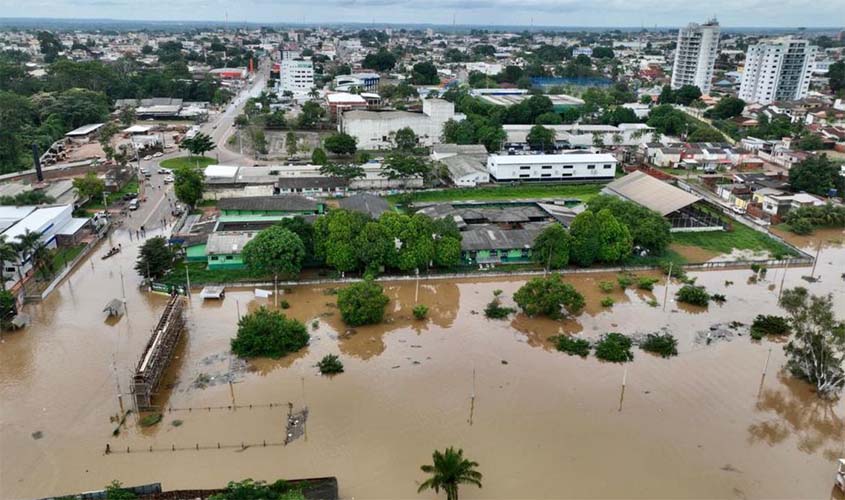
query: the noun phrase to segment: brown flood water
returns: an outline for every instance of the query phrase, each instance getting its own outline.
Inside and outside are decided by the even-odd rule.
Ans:
[[[461,489],[463,498],[831,498],[836,457],[845,456],[845,402],[818,402],[806,385],[781,372],[784,359],[781,342],[754,343],[745,336],[704,346],[693,339],[715,322],[749,321],[758,313],[777,313],[777,292],[784,270],[772,268],[762,283],[749,284],[750,270],[691,274],[703,285],[726,294],[728,301],[705,310],[679,308],[671,299],[665,310],[646,304],[651,298],[662,302],[665,288],[662,282],[650,293],[614,290],[612,310],[600,307],[599,281],[615,281],[616,275],[567,276],[585,295],[588,308],[578,317],[559,322],[516,315],[506,321],[486,320],[482,312],[494,289],[503,289],[506,304],[524,279],[429,281],[385,284],[391,298],[386,324],[346,331],[326,287],[295,287],[286,293],[290,315],[306,322],[313,335],[308,348],[280,361],[261,360],[238,372],[232,389],[219,378],[229,370],[228,344],[238,315],[273,301],[253,298],[252,290],[230,290],[222,302],[205,302],[194,296],[187,312],[188,333],[168,376],[170,389],[159,401],[175,408],[281,403],[284,407],[166,413],[161,425],[142,430],[133,415],[117,438],[110,417],[118,413],[117,381],[123,391],[166,297],[139,292],[132,265],[137,245],[118,233],[124,252],[106,261],[99,260],[105,245],[44,303],[29,308],[35,323],[23,332],[3,334],[0,349],[0,498],[26,498],[98,489],[115,478],[129,485],[160,481],[166,489],[222,486],[229,480],[337,476],[343,498],[435,498],[431,493],[417,495],[421,464],[429,462],[432,449],[455,445],[480,464],[485,487]],[[680,356],[666,361],[636,350],[634,362],[627,365],[627,387],[620,397],[625,367],[555,352],[547,337],[564,332],[594,338],[607,331],[650,332],[665,326],[680,338]],[[811,268],[789,269],[785,286],[806,285],[813,293],[833,293],[840,317],[845,308],[845,248],[826,232],[815,284],[801,279]],[[140,449],[283,441],[287,401],[310,409],[306,436],[285,447],[148,452]],[[101,310],[110,299],[122,297],[120,271],[125,277],[128,314],[110,325]],[[333,378],[321,377],[314,365],[326,353],[339,353],[347,371]],[[427,321],[413,321],[410,310],[416,302],[428,304],[432,315]],[[106,442],[118,451],[130,447],[134,452],[103,455]],[[212,380],[204,389],[192,384],[201,373]],[[760,377],[771,349],[767,377]]]

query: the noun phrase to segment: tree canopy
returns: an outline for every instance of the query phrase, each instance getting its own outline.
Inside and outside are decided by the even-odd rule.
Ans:
[[[304,324],[295,319],[290,319],[280,312],[261,307],[254,312],[243,316],[238,320],[238,331],[236,337],[231,340],[231,351],[239,357],[249,358],[254,357],[264,357],[279,358],[305,347],[308,343],[310,336]]]
[[[826,196],[831,189],[836,189],[841,193],[845,192],[845,177],[840,175],[840,167],[832,162],[825,154],[810,157],[793,166],[789,171],[789,183],[795,191],[803,191],[819,195]]]
[[[204,188],[204,174],[200,169],[189,166],[182,166],[173,170],[174,180],[174,191],[177,198],[188,206],[193,207],[202,199]]]
[[[303,242],[298,235],[281,225],[275,225],[261,231],[243,247],[242,255],[245,263],[249,269],[257,275],[292,276],[297,275],[300,271],[306,252]]]
[[[385,306],[389,303],[389,299],[383,292],[383,288],[368,277],[362,281],[355,283],[339,290],[337,296],[337,304],[344,322],[351,326],[357,326],[380,323],[383,319]]]
[[[572,285],[565,283],[559,274],[552,274],[546,277],[533,278],[520,288],[513,296],[514,300],[523,312],[528,316],[543,315],[556,319],[563,317],[566,313],[574,314],[580,311],[585,305],[584,298]]]
[[[139,255],[135,265],[135,269],[140,276],[155,280],[161,278],[173,268],[174,260],[174,253],[164,237],[153,237],[144,242],[139,251]]]

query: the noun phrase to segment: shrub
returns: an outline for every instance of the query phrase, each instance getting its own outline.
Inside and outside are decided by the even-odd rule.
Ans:
[[[568,335],[560,335],[550,338],[554,341],[556,349],[571,355],[576,355],[582,357],[588,357],[591,347],[589,341],[583,339],[573,338]]]
[[[758,340],[762,339],[765,335],[788,335],[791,330],[787,319],[783,317],[774,315],[758,315],[754,320],[750,329],[751,338]]]
[[[710,296],[704,287],[699,287],[692,285],[684,285],[676,292],[676,299],[681,302],[699,306],[707,306],[710,300]]]
[[[767,268],[764,266],[760,264],[756,263],[752,263],[750,267],[750,268],[756,275],[759,271],[761,277],[765,277],[767,272]]]
[[[604,307],[611,307],[615,304],[614,300],[610,297],[604,297],[601,301],[601,305]]]
[[[584,297],[571,285],[563,282],[562,277],[558,274],[553,274],[546,277],[532,279],[520,288],[514,295],[514,300],[527,316],[544,315],[557,320],[566,313],[574,314],[584,308]]]
[[[328,354],[319,361],[317,365],[322,375],[342,373],[344,369],[343,365],[338,356],[333,354]]]
[[[601,281],[598,285],[602,292],[607,293],[608,293],[612,292],[615,286],[612,282],[606,281]]]
[[[159,413],[153,413],[155,414],[150,414],[143,417],[140,421],[140,425],[143,427],[149,427],[158,424],[163,419],[163,415]]]
[[[671,265],[671,276],[675,278],[679,281],[683,283],[689,283],[690,280],[682,266],[678,264],[679,265]],[[670,268],[670,262],[661,262],[661,269],[664,275],[668,275]]]
[[[422,320],[426,318],[430,309],[426,305],[422,304],[417,304],[413,309],[413,313],[414,317],[418,320]]]
[[[623,290],[628,288],[629,287],[634,283],[634,278],[631,276],[625,275],[617,277],[617,281],[619,285]]]
[[[278,311],[272,311],[264,307],[261,307],[253,313],[245,315],[239,320],[237,337],[231,340],[231,346],[232,352],[241,357],[269,357],[278,358],[290,353],[297,351],[307,345],[310,337],[304,324],[294,319],[290,319]]]
[[[646,277],[640,277],[637,281],[637,285],[638,289],[651,291],[654,289],[654,285],[660,281],[656,278]]]
[[[279,303],[280,308],[283,309],[288,309],[290,306],[289,302],[286,300],[281,300]]]
[[[655,299],[651,299],[647,302],[649,306],[653,307],[657,307],[660,305],[659,302]]]
[[[389,299],[383,292],[383,288],[368,277],[364,281],[356,283],[342,289],[338,293],[337,304],[344,322],[351,326],[355,326],[380,323],[383,319],[385,306],[389,303]]]
[[[603,336],[601,340],[597,343],[595,351],[596,357],[603,360],[613,362],[625,362],[633,360],[633,352],[631,351],[632,343],[630,338],[620,333],[614,332]]]
[[[493,319],[504,319],[508,317],[511,313],[515,312],[515,309],[501,306],[500,302],[498,298],[494,298],[491,302],[486,305],[484,312],[486,318]]]
[[[666,358],[677,355],[677,339],[670,334],[667,333],[662,335],[656,334],[648,334],[640,344],[640,348],[648,352],[651,352],[659,355],[664,358]]]
[[[720,304],[726,302],[726,298],[725,295],[721,294],[717,294],[713,293],[715,294],[711,294],[710,298],[714,301]]]

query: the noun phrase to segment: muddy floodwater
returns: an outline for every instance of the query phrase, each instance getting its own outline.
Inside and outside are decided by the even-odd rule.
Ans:
[[[114,437],[119,391],[127,392],[129,379],[167,297],[140,292],[132,266],[138,244],[117,233],[125,251],[106,261],[99,259],[109,245],[104,245],[42,304],[27,307],[35,324],[20,332],[3,334],[0,355],[0,498],[28,498],[98,489],[115,478],[128,485],[161,482],[165,489],[221,487],[229,480],[337,476],[343,498],[435,498],[432,493],[417,494],[421,464],[429,463],[432,449],[455,445],[480,464],[484,489],[462,488],[462,498],[831,498],[836,458],[845,457],[845,401],[827,403],[817,400],[808,386],[783,373],[783,340],[752,342],[746,335],[703,342],[714,323],[749,322],[759,313],[776,314],[779,284],[805,286],[816,294],[833,293],[839,317],[845,316],[845,233],[829,230],[799,242],[815,254],[820,238],[823,242],[815,275],[822,280],[808,283],[811,268],[770,269],[764,280],[753,284],[750,270],[691,273],[699,283],[726,296],[728,302],[705,309],[682,307],[672,301],[674,283],[664,311],[662,281],[650,292],[614,290],[614,307],[602,308],[599,281],[617,279],[615,274],[567,275],[586,297],[587,309],[575,318],[557,322],[514,315],[506,321],[485,320],[482,309],[499,288],[507,305],[524,278],[385,283],[390,300],[386,324],[347,330],[341,322],[330,287],[294,287],[285,291],[289,314],[305,322],[312,334],[309,347],[285,359],[238,363],[227,351],[239,315],[273,301],[254,298],[253,290],[229,290],[222,302],[205,301],[194,295],[187,310],[187,331],[157,402],[167,408],[161,424],[142,429],[132,414]],[[678,336],[680,355],[666,361],[636,349],[634,362],[622,366],[556,352],[547,338],[564,332],[593,339],[606,332],[647,333],[664,328]],[[310,409],[304,436],[283,447],[288,402]],[[346,372],[332,378],[320,376],[314,364],[328,353],[340,354]],[[102,310],[109,300],[122,297],[124,287],[129,312],[118,321],[107,321]],[[410,312],[416,302],[430,306],[430,319],[416,322]]]

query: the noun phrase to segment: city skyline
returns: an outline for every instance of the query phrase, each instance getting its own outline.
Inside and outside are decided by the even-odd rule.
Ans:
[[[739,8],[734,1],[719,0],[701,6],[678,0],[638,0],[627,2],[619,0],[599,0],[587,3],[573,0],[529,0],[525,2],[514,0],[434,0],[422,3],[405,0],[324,0],[313,2],[302,0],[283,0],[276,2],[253,0],[231,4],[217,0],[211,1],[191,0],[177,3],[154,0],[139,2],[124,0],[85,0],[74,2],[59,0],[40,0],[23,4],[6,0],[0,0],[4,18],[98,19],[140,21],[138,11],[143,12],[143,21],[165,21],[289,23],[380,23],[405,24],[519,26],[625,27],[644,26],[678,27],[691,22],[702,22],[715,15],[724,27],[831,27],[831,20],[841,18],[841,6],[837,0],[808,1],[804,0],[746,1]]]

